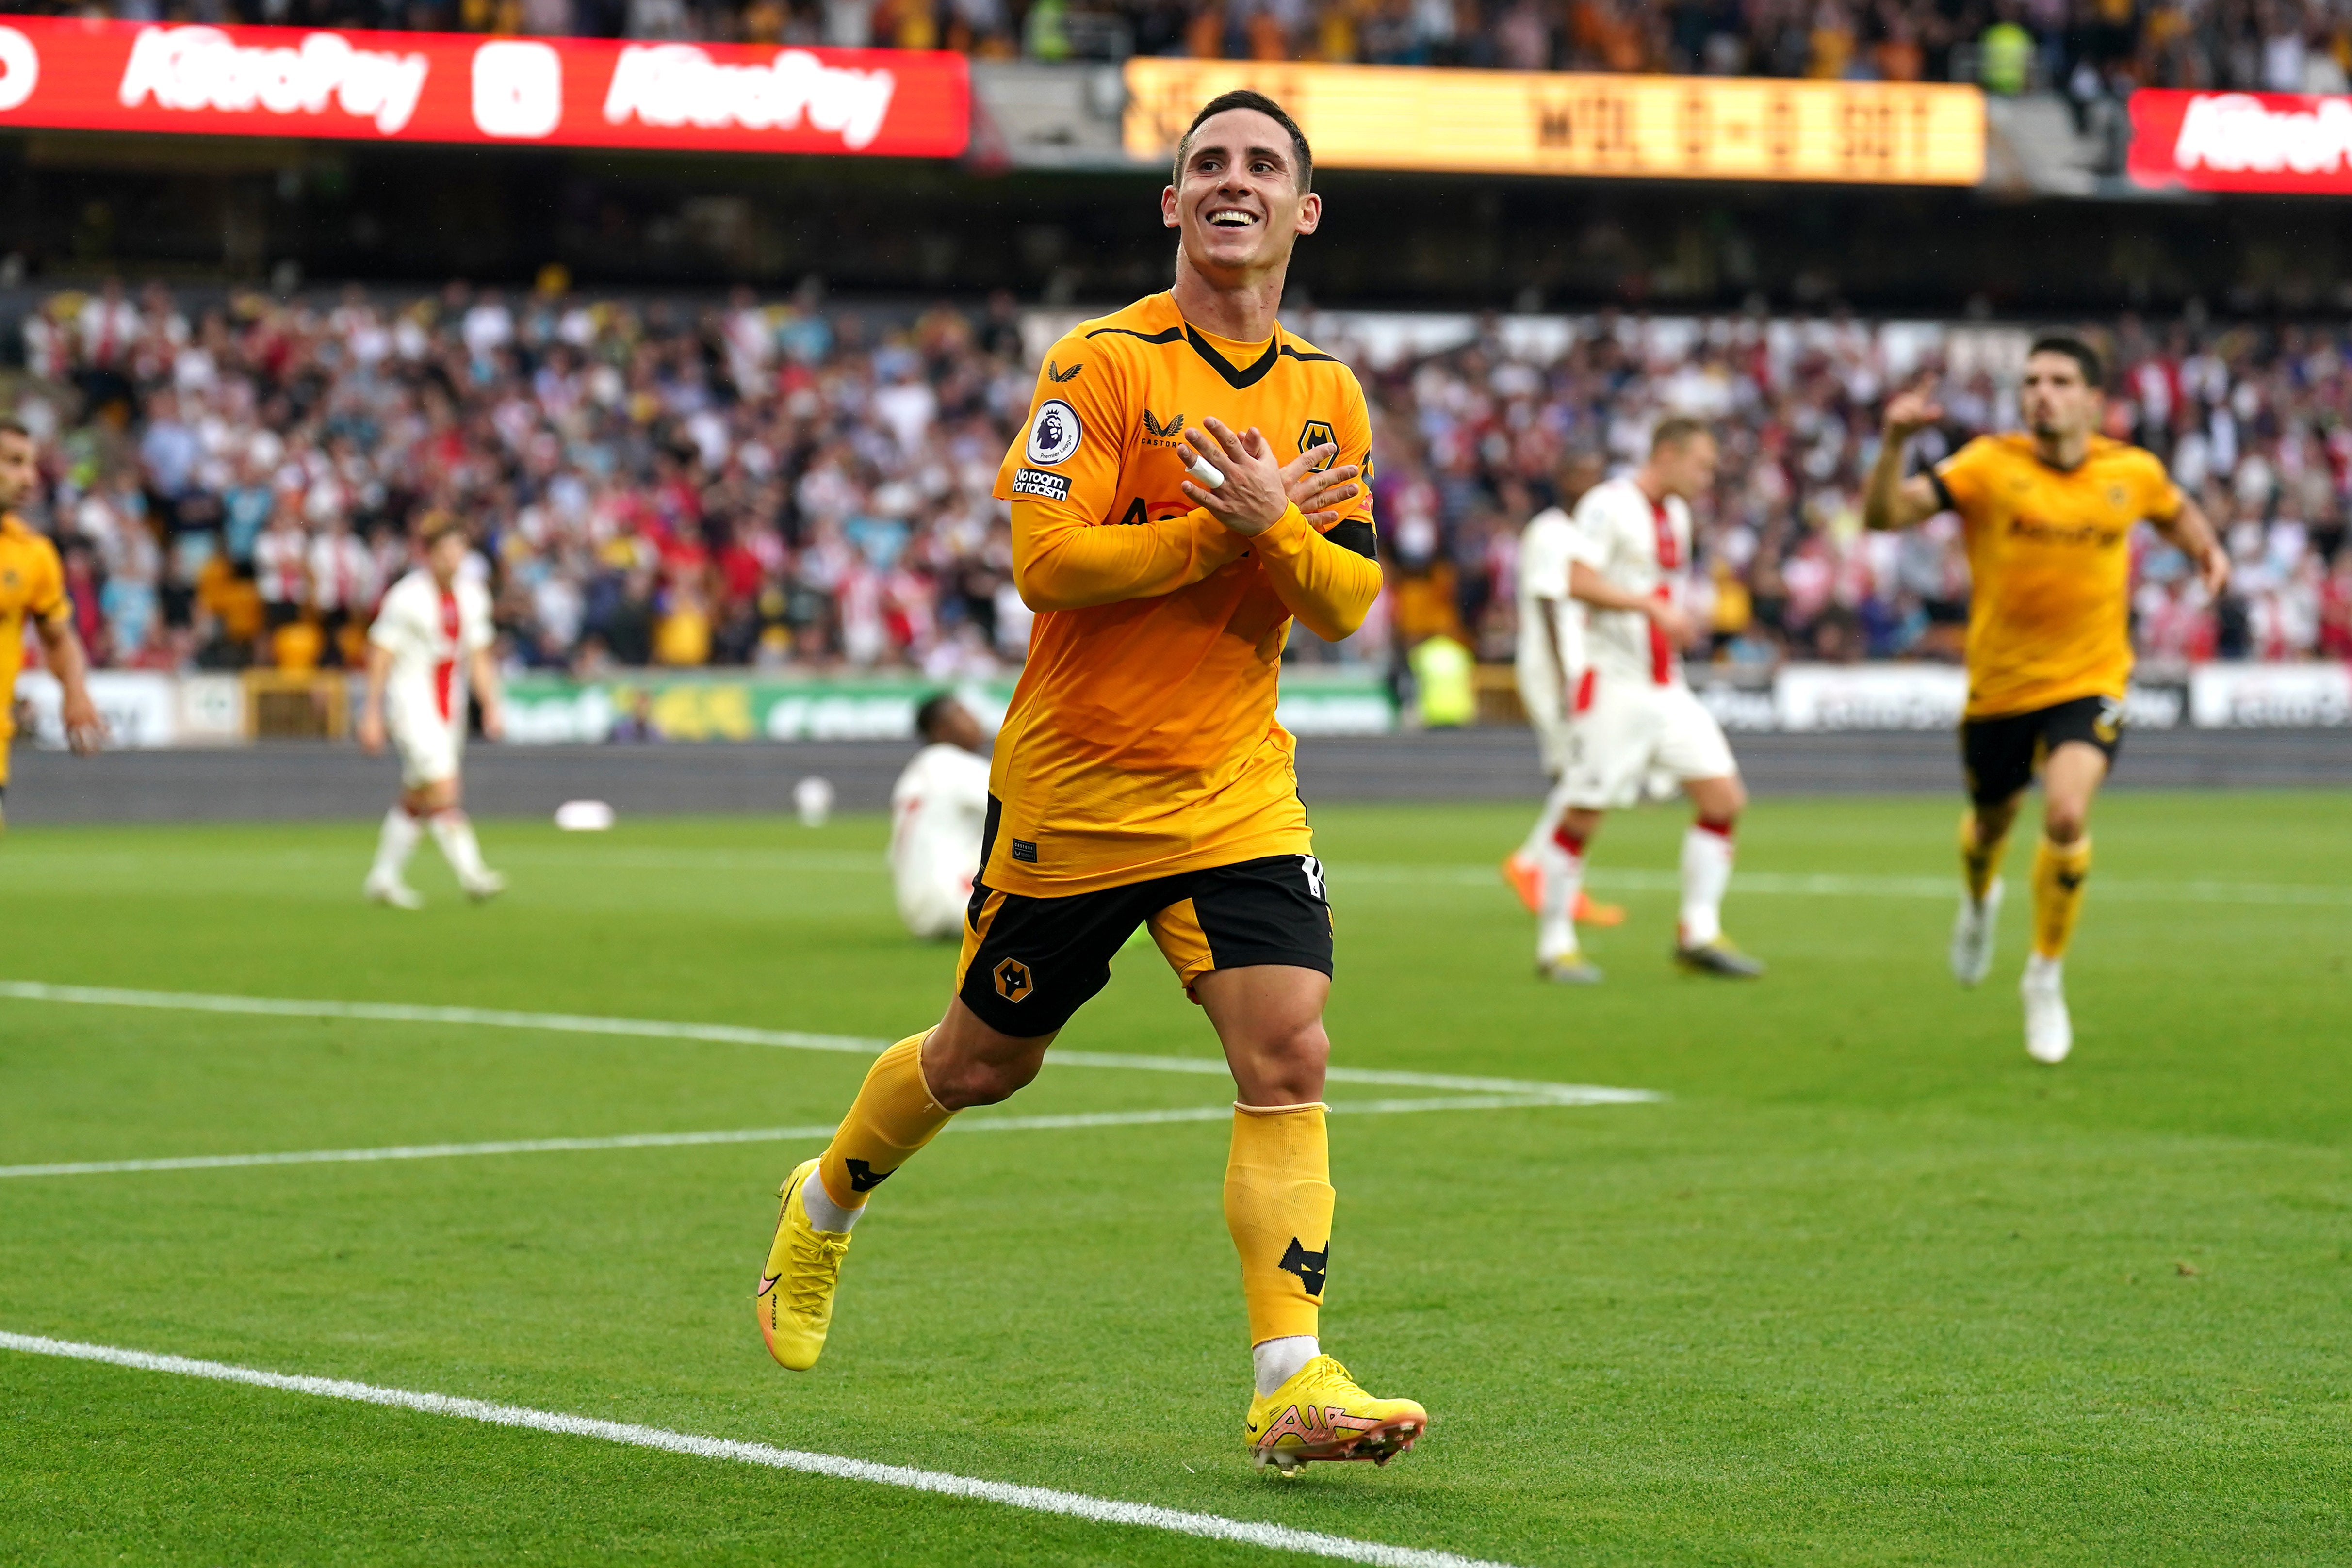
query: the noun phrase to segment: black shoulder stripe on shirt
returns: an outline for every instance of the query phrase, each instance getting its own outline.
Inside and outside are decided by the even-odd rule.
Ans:
[[[1943,509],[1957,512],[1959,508],[1942,475],[1932,467],[1927,471],[1927,475],[1935,491]]]
[[[1360,517],[1350,517],[1336,524],[1322,536],[1331,542],[1369,559],[1376,559],[1376,537],[1372,524]]]
[[[1164,345],[1186,340],[1234,390],[1244,389],[1264,379],[1281,357],[1302,362],[1338,362],[1335,356],[1318,352],[1303,351],[1287,344],[1272,345],[1259,360],[1245,367],[1235,366],[1188,325],[1151,333],[1123,328],[1098,328],[1087,334],[1089,339],[1105,335],[1132,336],[1145,342]]]

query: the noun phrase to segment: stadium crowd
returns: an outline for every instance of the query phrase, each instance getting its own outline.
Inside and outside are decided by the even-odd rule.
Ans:
[[[56,295],[22,319],[15,412],[40,444],[46,494],[26,519],[60,540],[79,631],[100,664],[163,670],[352,664],[374,600],[408,560],[408,526],[429,507],[454,509],[476,529],[510,667],[593,673],[613,666],[913,667],[938,680],[993,673],[1021,661],[1029,617],[1012,587],[1006,512],[990,490],[1034,385],[1013,301],[907,310],[760,299],[603,301],[451,286],[435,296],[280,301],[244,293],[191,309],[161,287]],[[1953,518],[1900,536],[1864,535],[1856,499],[1889,380],[1942,353],[1929,333],[1844,320],[1682,319],[1488,318],[1471,341],[1431,354],[1381,348],[1368,318],[1298,324],[1362,370],[1376,417],[1377,500],[1391,584],[1370,623],[1340,650],[1294,638],[1294,656],[1390,662],[1426,636],[1450,633],[1491,661],[1510,657],[1517,531],[1559,485],[1639,453],[1648,424],[1668,409],[1706,415],[1722,431],[1727,462],[1702,518],[1701,591],[1716,661],[1758,670],[1790,658],[1957,657],[1969,585]],[[2185,563],[2151,539],[2137,559],[2137,639],[2152,659],[2352,657],[2352,551],[2343,547],[2352,458],[2352,332],[2117,323],[2110,430],[2155,447],[2216,519],[2240,568],[2229,598],[2206,603]],[[1927,458],[2011,416],[1990,372],[1947,376],[1948,425],[1920,437]]]
[[[2352,10],[2340,0],[117,0],[55,8],[121,18],[952,49],[989,57],[1116,57],[1131,52],[1192,57],[1876,79],[1974,80],[2004,94],[2038,87],[2067,91],[2083,106],[2125,95],[2134,84],[2342,93],[2352,61]]]

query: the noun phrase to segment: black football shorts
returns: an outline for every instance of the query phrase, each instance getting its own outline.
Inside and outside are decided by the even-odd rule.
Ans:
[[[1964,720],[1960,728],[1960,749],[1969,798],[1977,805],[1994,805],[2010,800],[2030,784],[2052,751],[2063,743],[2077,741],[2096,747],[2113,766],[2123,741],[2124,703],[2105,695],[2089,695],[2040,709],[1987,718]]]
[[[1292,966],[1333,973],[1333,931],[1321,866],[1313,855],[1287,854],[1265,857],[1107,889],[1056,897],[1010,895],[976,882],[967,912],[957,994],[984,1023],[1008,1035],[1028,1039],[1055,1032],[1109,981],[1111,960],[1140,925],[1147,926],[1185,989],[1211,970],[1261,965]]]

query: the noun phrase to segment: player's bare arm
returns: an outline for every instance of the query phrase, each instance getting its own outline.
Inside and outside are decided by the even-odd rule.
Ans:
[[[2228,585],[2231,568],[2226,549],[2221,546],[2210,522],[2195,500],[2183,495],[2179,510],[2168,521],[2150,520],[2158,532],[2196,565],[2202,583],[2209,595],[2218,596]]]
[[[101,749],[109,730],[88,688],[88,656],[68,617],[62,615],[37,622],[47,665],[61,687],[61,717],[68,745],[76,755],[88,755]]]
[[[1864,489],[1864,525],[1874,530],[1895,530],[1916,526],[1942,509],[1941,499],[1927,476],[1903,476],[1902,465],[1909,440],[1921,430],[1942,420],[1944,411],[1924,389],[1901,392],[1889,401],[1885,413],[1881,447]]]
[[[363,700],[358,726],[358,739],[363,750],[370,755],[381,754],[386,743],[384,711],[384,695],[394,656],[391,649],[372,642],[368,646]]]
[[[504,736],[503,701],[495,657],[490,648],[479,648],[469,654],[468,670],[469,687],[478,706],[484,736],[493,741],[502,740]]]
[[[1675,648],[1689,647],[1695,633],[1695,624],[1690,616],[1668,601],[1643,595],[1614,584],[1590,565],[1580,561],[1570,564],[1570,596],[1574,599],[1601,609],[1638,612],[1647,616]]]

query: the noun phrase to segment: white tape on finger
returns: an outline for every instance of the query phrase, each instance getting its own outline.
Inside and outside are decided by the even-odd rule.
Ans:
[[[1188,457],[1187,471],[1193,480],[1206,489],[1214,490],[1221,488],[1224,481],[1224,475],[1204,457],[1193,452]]]

